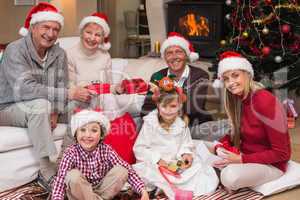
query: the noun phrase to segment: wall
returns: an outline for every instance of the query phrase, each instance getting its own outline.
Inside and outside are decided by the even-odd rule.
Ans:
[[[31,6],[15,6],[13,0],[0,0],[0,22],[1,26],[0,33],[0,43],[8,43],[21,37],[18,34],[19,29],[23,26],[27,13],[31,8]],[[83,16],[86,16],[93,12],[95,12],[97,7],[97,2],[93,0],[52,0],[51,3],[57,7],[63,14],[65,18],[65,25],[61,32],[61,36],[70,36],[78,33],[77,28],[80,21]]]
[[[124,22],[123,12],[126,10],[137,10],[140,0],[103,0],[104,4],[103,11],[108,14],[110,27],[111,27],[111,33],[110,38],[112,45],[110,52],[113,57],[122,57],[127,54],[125,54],[125,46],[126,32]],[[63,14],[65,18],[65,24],[59,36],[73,36],[79,34],[77,27],[83,17],[89,15],[97,10],[97,0],[52,0],[51,3],[57,7]],[[17,39],[20,38],[18,31],[23,25],[27,13],[31,8],[31,6],[15,6],[13,0],[0,0],[0,43],[8,43]]]

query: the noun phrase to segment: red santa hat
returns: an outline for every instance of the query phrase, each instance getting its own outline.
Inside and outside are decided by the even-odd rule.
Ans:
[[[98,109],[93,110],[83,109],[84,110],[77,109],[75,114],[72,115],[70,124],[71,128],[71,132],[73,136],[74,136],[78,128],[79,128],[91,122],[96,122],[100,123],[101,127],[103,127],[104,135],[105,135],[109,132],[110,128],[110,123],[108,118]]]
[[[45,2],[42,2],[37,5],[33,7],[32,8],[27,15],[27,16],[25,20],[24,27],[23,27],[19,30],[19,34],[23,36],[25,36],[28,34],[28,30],[30,26],[39,22],[46,21],[53,21],[58,22],[62,27],[64,23],[64,18],[58,11],[56,7],[50,4]]]
[[[164,53],[167,48],[171,46],[180,46],[186,53],[191,63],[199,59],[199,54],[195,52],[195,51],[192,44],[180,34],[176,32],[170,32],[168,35],[168,37],[163,43],[160,50],[162,58],[164,55]]]
[[[244,57],[241,54],[234,51],[225,51],[227,52],[223,52],[220,56],[220,60],[218,64],[218,69],[217,78],[213,83],[213,87],[218,88],[223,87],[223,83],[222,78],[223,73],[230,70],[243,70],[249,72],[252,77],[254,76],[254,72],[252,66],[252,64]]]
[[[95,23],[99,25],[103,28],[104,34],[104,43],[99,45],[99,48],[107,51],[108,50],[110,49],[111,45],[111,44],[109,41],[110,28],[108,24],[108,18],[106,14],[98,12],[96,12],[91,15],[83,18],[80,23],[79,26],[79,30],[82,31],[86,24],[91,23]]]

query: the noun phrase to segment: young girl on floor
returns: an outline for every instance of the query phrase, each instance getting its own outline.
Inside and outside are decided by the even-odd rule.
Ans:
[[[290,158],[291,152],[290,140],[288,132],[286,115],[282,105],[273,95],[262,87],[263,86],[253,80],[254,72],[251,63],[240,54],[236,52],[229,51],[221,54],[220,61],[218,65],[218,79],[215,86],[224,86],[225,95],[224,102],[226,112],[232,124],[232,130],[230,134],[221,139],[221,143],[218,143],[215,147],[217,155],[223,158],[222,160],[215,162],[215,167],[220,168],[221,172],[220,181],[228,190],[236,190],[240,188],[257,186],[276,179],[282,176],[287,169],[287,163]]]
[[[69,200],[75,199],[86,200],[91,200],[112,199],[115,195],[119,193],[122,188],[127,181],[133,188],[137,192],[141,194],[141,200],[149,200],[148,194],[142,181],[130,165],[123,160],[118,155],[110,146],[103,143],[102,140],[109,130],[110,124],[108,119],[101,112],[90,110],[82,110],[73,115],[71,119],[71,134],[76,138],[76,143],[68,147],[64,152],[54,184],[52,196],[52,200],[64,200],[65,193]]]
[[[134,168],[147,184],[156,186],[162,189],[170,199],[174,199],[174,193],[159,171],[159,166],[169,168],[171,163],[175,163],[180,159],[182,162],[182,171],[179,178],[168,175],[169,179],[177,188],[192,191],[196,196],[214,192],[219,183],[217,175],[212,167],[200,162],[200,161],[193,152],[194,148],[187,122],[182,116],[182,103],[187,99],[181,88],[175,87],[172,79],[165,77],[159,83],[159,87],[156,87],[153,92],[153,99],[156,103],[157,109],[151,112],[143,118],[144,123],[133,148],[138,163],[134,165]]]

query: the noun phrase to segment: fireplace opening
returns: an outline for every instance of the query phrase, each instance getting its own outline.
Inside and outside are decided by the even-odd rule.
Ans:
[[[183,35],[192,42],[195,49],[201,57],[214,57],[216,52],[219,47],[219,42],[222,38],[223,34],[223,21],[224,13],[223,9],[224,5],[224,0],[203,0],[199,1],[187,0],[177,0],[169,2],[165,4],[167,15],[167,32],[176,31]]]

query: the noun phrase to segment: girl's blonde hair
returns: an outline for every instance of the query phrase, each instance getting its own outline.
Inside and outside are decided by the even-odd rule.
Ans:
[[[178,112],[178,116],[180,116],[183,120],[185,122],[186,126],[188,126],[189,120],[186,114],[183,113],[183,110],[179,95],[176,91],[176,90],[169,91],[167,92],[163,90],[160,90],[160,94],[157,100],[157,105],[160,104],[164,107],[168,104],[175,100],[179,100],[178,101],[181,105],[179,106],[181,106]],[[158,112],[159,123],[164,123],[161,117]]]
[[[247,82],[245,85],[243,97],[241,98],[236,95],[234,95],[230,92],[224,87],[224,102],[225,110],[230,122],[232,127],[231,132],[231,140],[236,147],[239,148],[240,146],[240,128],[241,118],[242,100],[247,97],[250,93],[261,89],[265,87],[260,83],[253,80],[251,75],[248,72],[241,70],[245,73],[247,73],[249,78],[246,80]]]

